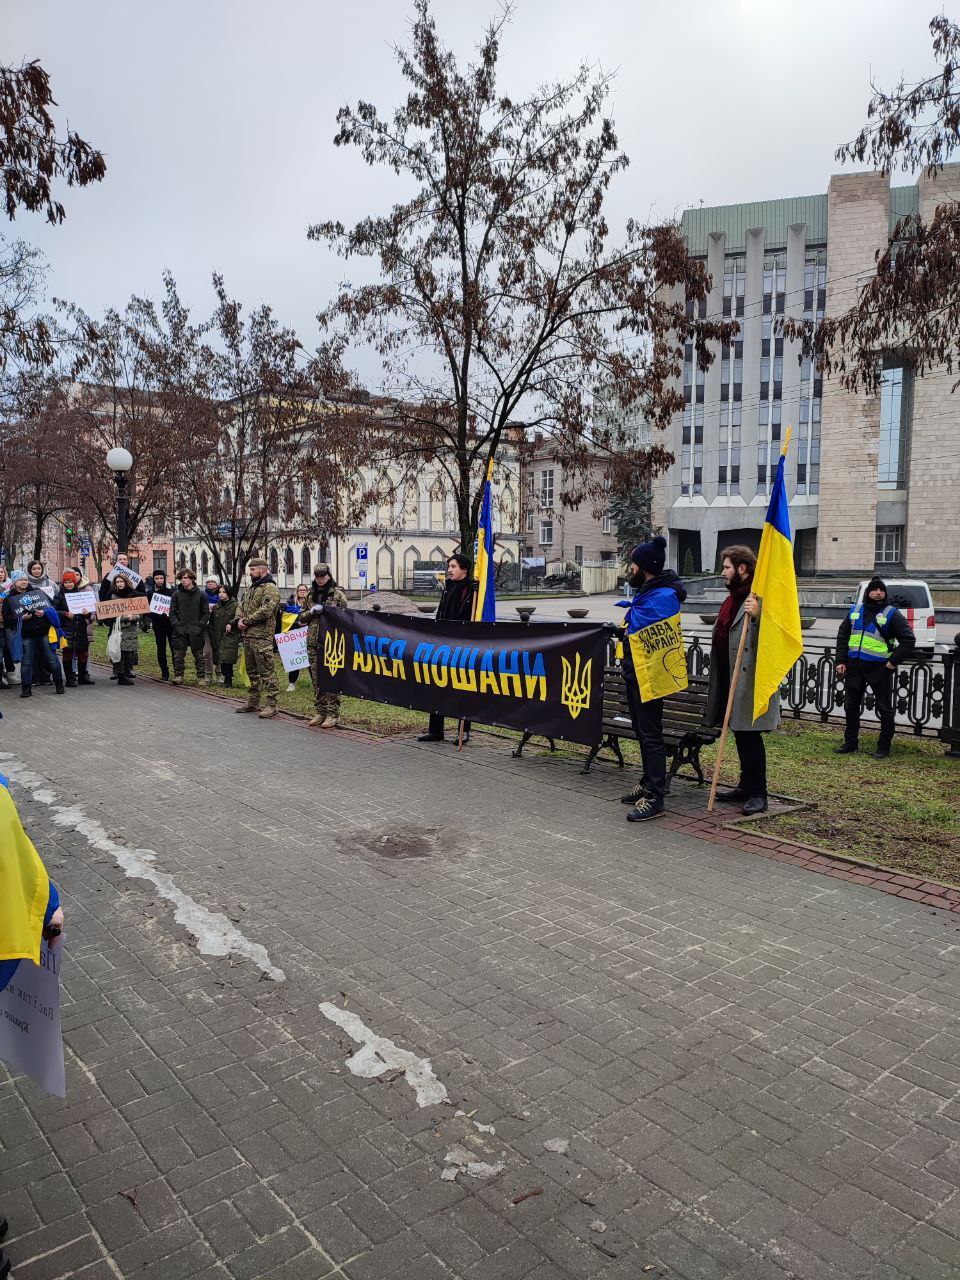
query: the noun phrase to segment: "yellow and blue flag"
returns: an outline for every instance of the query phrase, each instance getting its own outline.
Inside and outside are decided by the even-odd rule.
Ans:
[[[51,890],[50,880],[40,857],[22,826],[5,777],[0,775],[0,916],[0,962],[29,959],[38,965],[40,958],[41,935]]]
[[[629,606],[624,625],[627,633],[630,655],[642,702],[659,699],[687,688],[688,680],[685,649],[681,624],[681,608],[682,596],[674,585],[659,585],[648,583],[637,595]],[[681,593],[685,593],[677,580]]]
[[[798,592],[796,580],[784,470],[790,432],[788,428],[782,449],[765,521],[752,588],[753,592],[762,602],[759,630],[754,688],[754,721],[767,711],[770,700],[803,652]]]
[[[493,558],[494,537],[492,526],[492,481],[493,461],[491,457],[488,467],[484,488],[478,528],[474,573],[478,585],[474,606],[474,621],[496,622],[495,581],[495,570]]]

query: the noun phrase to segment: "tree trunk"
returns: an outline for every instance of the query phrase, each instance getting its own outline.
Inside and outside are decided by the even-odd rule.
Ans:
[[[46,514],[38,510],[34,512],[35,520],[35,533],[33,553],[33,559],[37,560],[41,560],[43,532],[47,519]]]

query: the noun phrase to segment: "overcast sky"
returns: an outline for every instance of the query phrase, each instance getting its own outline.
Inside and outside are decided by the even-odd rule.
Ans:
[[[404,92],[391,47],[407,38],[411,6],[403,0],[81,0],[0,0],[0,56],[6,65],[38,57],[50,74],[63,119],[105,153],[109,170],[102,185],[64,193],[67,221],[54,230],[38,215],[24,215],[3,229],[39,244],[50,260],[50,291],[96,313],[136,292],[157,295],[163,268],[173,269],[185,298],[203,315],[211,306],[210,270],[221,269],[233,294],[251,305],[267,299],[310,347],[316,340],[315,314],[345,275],[345,265],[305,237],[308,224],[331,217],[347,222],[389,208],[399,191],[393,173],[369,170],[353,150],[333,147],[336,109],[361,97],[390,110]],[[871,76],[883,85],[928,74],[933,64],[927,23],[938,5],[925,0],[520,0],[503,42],[501,88],[516,97],[542,81],[569,76],[582,58],[616,74],[610,111],[632,164],[611,189],[610,221],[672,217],[685,208],[825,191],[836,145],[855,135],[864,118]],[[494,0],[434,0],[440,32],[466,58],[496,6]],[[356,362],[368,386],[378,382],[374,358],[366,352]],[[958,18],[959,0],[944,9]]]

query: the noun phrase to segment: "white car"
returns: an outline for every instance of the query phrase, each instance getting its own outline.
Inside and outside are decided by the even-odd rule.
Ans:
[[[933,650],[936,642],[936,622],[934,606],[928,584],[923,580],[885,579],[889,603],[901,611],[914,633],[918,649]],[[861,604],[869,580],[862,580],[859,584],[855,604]]]

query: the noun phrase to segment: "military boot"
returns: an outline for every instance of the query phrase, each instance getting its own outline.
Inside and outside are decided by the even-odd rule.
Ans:
[[[275,718],[278,714],[276,705],[268,705],[259,712],[259,718],[264,719],[268,719]]]

